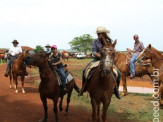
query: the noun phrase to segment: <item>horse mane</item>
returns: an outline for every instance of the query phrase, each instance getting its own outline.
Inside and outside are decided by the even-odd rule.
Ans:
[[[161,54],[162,53],[157,50],[157,48],[156,50],[153,46],[152,49],[158,56],[163,57],[163,55]]]

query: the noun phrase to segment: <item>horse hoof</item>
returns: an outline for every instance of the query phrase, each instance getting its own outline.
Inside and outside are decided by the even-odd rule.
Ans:
[[[62,112],[63,108],[61,107],[59,107],[60,112]]]
[[[68,112],[65,112],[64,115],[67,116],[68,116]]]
[[[15,93],[18,93],[18,90],[15,90]]]
[[[123,92],[122,91],[121,96],[126,96],[127,94]]]
[[[25,94],[25,91],[23,89],[22,93]]]

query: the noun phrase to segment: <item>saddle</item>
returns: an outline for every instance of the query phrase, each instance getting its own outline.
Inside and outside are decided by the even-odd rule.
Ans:
[[[53,68],[53,73],[56,74],[59,86],[62,86],[63,85],[62,78],[62,77],[58,69],[57,68]],[[64,69],[66,76],[66,84],[70,82],[70,81],[74,79],[74,77],[70,74],[66,68],[64,68]]]
[[[94,75],[93,74],[97,68],[100,64],[100,61],[95,61],[97,62],[91,62],[90,64],[86,69],[84,75],[87,80],[92,79],[90,78]],[[116,66],[114,64],[113,68],[113,72],[116,78],[118,77],[118,74]]]

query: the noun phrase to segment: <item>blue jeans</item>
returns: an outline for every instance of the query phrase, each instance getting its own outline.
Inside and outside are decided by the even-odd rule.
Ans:
[[[62,66],[56,68],[58,69],[60,73],[62,78],[63,84],[64,86],[66,83],[66,75],[64,70]]]
[[[136,58],[139,56],[137,55],[133,55],[130,61],[130,68],[133,76],[135,76],[135,66]]]
[[[15,56],[11,56],[11,57],[7,66],[6,71],[7,73],[9,71],[9,67],[10,68],[12,63],[15,58]]]

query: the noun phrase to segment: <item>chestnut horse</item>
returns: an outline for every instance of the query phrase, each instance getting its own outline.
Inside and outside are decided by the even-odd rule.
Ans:
[[[4,54],[0,54],[0,60],[1,58],[3,63],[4,61]],[[1,63],[1,59],[0,61]]]
[[[62,111],[62,102],[63,98],[66,93],[59,92],[60,90],[57,77],[55,73],[52,70],[49,65],[48,60],[48,56],[43,52],[41,53],[37,53],[33,55],[29,56],[31,57],[26,58],[26,63],[29,65],[37,66],[39,68],[39,72],[41,80],[39,87],[40,97],[43,104],[44,110],[44,119],[42,121],[46,122],[48,117],[47,112],[47,98],[53,100],[54,107],[53,110],[55,114],[55,118],[56,122],[58,122],[58,112],[57,108],[58,98],[61,97],[60,103],[59,106],[59,110]],[[66,113],[68,113],[69,104],[70,102],[70,98],[72,93],[73,87],[78,93],[79,91],[79,89],[76,84],[73,78],[67,85],[68,92],[67,93],[67,100]]]
[[[151,45],[150,43],[138,57],[137,60],[143,60],[147,58],[150,58],[151,60],[151,62],[153,66],[155,69],[159,69],[159,86],[160,84],[159,91],[159,96],[160,94],[159,98],[160,102],[160,107],[163,108],[163,56],[158,50],[151,46]]]
[[[86,82],[88,83],[86,88],[90,95],[92,107],[92,121],[100,121],[101,117],[100,116],[100,106],[101,102],[103,104],[102,117],[103,122],[105,122],[106,121],[107,113],[108,108],[111,101],[111,98],[114,91],[114,89],[116,86],[116,81],[114,81],[112,67],[113,69],[115,54],[114,48],[116,44],[116,41],[113,42],[115,43],[107,44],[102,44],[101,55],[100,64],[95,71],[91,79]]]
[[[66,51],[65,51],[62,52],[62,57],[65,62],[66,58],[68,63],[69,55]]]
[[[26,67],[24,63],[24,61],[25,57],[31,55],[28,53],[30,52],[26,50],[26,51],[23,52],[19,54],[19,56],[15,59],[11,65],[11,69],[9,73],[10,83],[10,88],[12,88],[12,77],[13,79],[14,86],[15,90],[15,93],[18,93],[17,85],[18,85],[17,77],[19,76],[21,77],[22,87],[22,93],[25,93],[24,86],[24,82]]]
[[[127,94],[127,89],[126,78],[129,71],[128,71],[130,67],[130,66],[126,64],[127,56],[128,55],[118,52],[116,52],[115,57],[115,65],[117,66],[121,73],[122,84],[123,86],[123,90],[122,94],[123,96]],[[135,66],[135,76],[138,77],[142,77],[142,76],[147,74],[152,80],[151,74],[152,75],[153,73],[153,68],[152,64],[146,65],[141,64],[143,63],[136,63]]]

